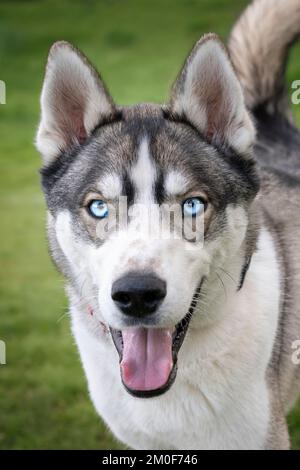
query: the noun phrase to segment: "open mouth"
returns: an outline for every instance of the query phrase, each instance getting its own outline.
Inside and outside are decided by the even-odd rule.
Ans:
[[[201,281],[193,296],[189,310],[182,320],[174,328],[138,327],[134,327],[122,330],[110,329],[113,340],[119,355],[121,376],[122,382],[126,390],[132,395],[137,397],[146,398],[160,395],[166,392],[171,386],[176,378],[178,353],[181,347],[200,296],[202,281]]]

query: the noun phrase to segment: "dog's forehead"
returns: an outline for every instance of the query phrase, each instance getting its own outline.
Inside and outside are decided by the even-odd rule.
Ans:
[[[100,128],[94,144],[99,145],[99,158],[101,158],[101,148],[103,144],[103,137],[105,137],[107,160],[112,163],[118,162],[118,170],[120,174],[120,165],[126,169],[132,169],[141,158],[141,154],[148,153],[148,157],[156,167],[157,171],[162,170],[166,174],[176,169],[183,172],[191,169],[191,158],[195,155],[203,160],[214,156],[217,152],[203,140],[199,133],[188,124],[170,119],[163,106],[151,104],[142,104],[121,108],[122,119],[118,123],[109,127],[104,131]],[[148,160],[143,158],[146,166]],[[139,165],[141,171],[143,166]]]
[[[138,190],[141,198],[146,193],[152,191],[155,202],[162,202],[164,197],[188,190],[201,189],[223,206],[239,198],[247,198],[252,184],[251,179],[238,160],[239,164],[234,163],[234,159],[227,160],[213,147],[204,141],[197,131],[184,122],[175,122],[167,117],[162,106],[145,104],[120,109],[121,118],[117,121],[98,128],[86,144],[74,155],[63,155],[55,166],[43,175],[43,183],[49,203],[56,208],[77,206],[86,191],[93,190],[101,191],[110,200],[121,194],[133,201]]]

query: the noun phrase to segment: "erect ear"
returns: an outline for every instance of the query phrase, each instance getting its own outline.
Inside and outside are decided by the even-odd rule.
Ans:
[[[182,70],[173,87],[169,110],[176,116],[185,118],[198,129],[209,142],[233,148],[236,152],[247,155],[251,150],[255,135],[254,126],[246,109],[242,90],[234,71],[225,47],[216,35],[210,34],[203,37],[195,46],[185,63]]]
[[[41,119],[35,144],[47,163],[67,150],[73,146],[84,142],[98,124],[114,115],[115,107],[99,75],[83,55],[69,43],[62,41],[54,44],[50,50],[49,54],[41,97]]]

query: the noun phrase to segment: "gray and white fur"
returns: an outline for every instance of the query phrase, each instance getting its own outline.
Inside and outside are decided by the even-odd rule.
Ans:
[[[300,0],[255,0],[245,11],[232,30],[228,51],[215,34],[206,35],[195,45],[178,76],[167,105],[144,104],[128,107],[116,106],[97,72],[78,50],[66,42],[54,43],[49,54],[41,100],[41,118],[36,144],[43,158],[42,183],[48,208],[48,234],[52,257],[67,281],[72,328],[87,378],[90,395],[97,411],[117,438],[128,446],[139,449],[288,449],[290,445],[285,417],[300,393],[300,367],[292,361],[292,343],[300,338],[300,135],[291,118],[283,77],[288,48],[300,31]],[[163,393],[146,398],[130,392],[121,382],[118,354],[112,336],[113,331],[131,334],[134,329],[149,334],[176,329],[189,312],[186,336],[178,353],[177,373]],[[90,201],[101,197],[117,212],[120,196],[126,196],[129,208],[135,204],[170,204],[198,196],[207,201],[203,212],[204,244],[167,237],[151,239],[141,235],[129,217],[127,227],[111,226],[104,239],[97,236],[100,221],[92,217],[88,209]],[[146,277],[164,282],[164,297],[152,315],[125,314],[112,296],[113,285],[121,279],[135,279],[136,286]]]

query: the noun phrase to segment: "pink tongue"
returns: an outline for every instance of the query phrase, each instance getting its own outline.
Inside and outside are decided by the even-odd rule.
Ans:
[[[130,389],[142,391],[158,389],[167,383],[171,371],[173,366],[172,351],[172,330],[165,328],[158,329],[152,328],[132,328],[122,331],[123,343],[123,356],[121,364],[122,378],[125,385]]]

